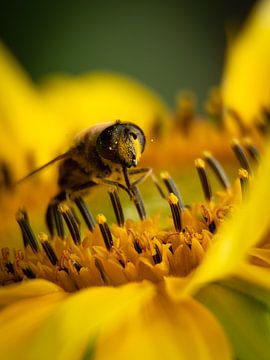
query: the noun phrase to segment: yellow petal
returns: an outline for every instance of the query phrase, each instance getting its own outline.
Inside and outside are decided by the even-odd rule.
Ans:
[[[230,359],[230,353],[229,346],[222,330],[219,324],[211,313],[199,303],[190,298],[176,304],[167,299],[162,298],[161,294],[152,301],[146,304],[138,313],[128,317],[124,323],[114,332],[106,331],[100,338],[97,345],[95,357],[99,360],[108,359],[114,360],[125,359],[198,359],[202,360],[211,359]]]
[[[48,318],[44,319],[40,326],[31,337],[31,345],[17,358],[24,359],[37,359],[72,360],[81,359],[87,348],[88,344],[92,344],[100,332],[104,327],[109,330],[112,331],[128,317],[139,310],[143,304],[153,297],[155,291],[153,285],[147,282],[138,284],[134,283],[116,288],[107,287],[89,288],[78,292],[68,297],[66,301],[62,302]],[[12,347],[9,348],[5,347],[8,355],[17,355],[17,350]],[[13,357],[3,357],[9,359]]]
[[[55,131],[56,118],[48,112],[44,103],[31,81],[20,67],[15,60],[1,42],[0,44],[0,125],[1,131],[0,135],[1,145],[0,158],[10,162],[14,170],[22,174],[26,171],[25,159],[27,154],[33,153],[38,162],[44,162],[51,156],[50,151],[55,150],[59,140],[59,132]],[[15,144],[16,146],[16,156],[14,156]]]
[[[21,300],[30,298],[43,296],[49,294],[61,292],[63,294],[63,290],[55,284],[45,280],[38,279],[36,280],[31,280],[20,283],[13,284],[8,286],[0,287],[0,308],[4,306],[9,305],[14,302]]]
[[[270,176],[270,148],[268,147],[263,159],[256,178],[246,200],[235,211],[231,219],[225,222],[224,226],[220,230],[215,238],[215,242],[206,255],[202,263],[193,274],[186,289],[188,291],[193,291],[205,283],[222,278],[233,273],[242,262],[247,255],[249,248],[259,242],[269,227],[270,219],[270,203],[268,200]]]
[[[149,134],[156,121],[164,121],[168,116],[168,108],[158,95],[143,85],[133,79],[117,74],[102,72],[96,72],[74,77],[57,77],[53,78],[46,83],[43,89],[44,97],[52,111],[58,115],[59,119],[64,119],[64,134],[70,134],[70,130],[77,131],[96,123],[107,121],[113,121],[117,119],[134,122],[138,125],[141,126],[147,135]]]
[[[225,106],[238,112],[245,123],[247,124],[253,121],[255,117],[261,112],[263,106],[269,107],[270,95],[270,85],[268,80],[270,75],[270,0],[265,0],[258,3],[242,32],[230,48],[225,68],[223,83],[223,90]]]
[[[54,310],[58,308],[59,304],[64,300],[67,295],[64,291],[50,294],[39,296],[28,299],[19,300],[6,307],[0,311],[0,336],[1,358],[8,360],[23,359],[31,360],[38,359],[40,356],[32,357],[28,352],[32,345],[32,340],[38,330],[43,323]],[[46,347],[44,347],[43,351],[45,355]]]
[[[241,265],[240,265],[235,273],[236,276],[241,279],[249,283],[254,284],[257,286],[261,286],[263,288],[270,290],[270,284],[269,280],[270,276],[270,268],[265,268],[258,266],[245,263]]]

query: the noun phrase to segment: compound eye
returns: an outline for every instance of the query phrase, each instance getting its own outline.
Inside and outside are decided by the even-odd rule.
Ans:
[[[101,132],[97,139],[96,148],[97,151],[99,155],[106,159],[113,160],[117,154],[118,142],[118,132],[115,126],[110,126]]]
[[[138,136],[137,135],[136,133],[132,132],[129,134],[134,138],[132,139],[136,140]]]

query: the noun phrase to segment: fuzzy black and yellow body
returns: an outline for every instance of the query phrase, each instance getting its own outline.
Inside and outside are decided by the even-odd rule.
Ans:
[[[101,123],[87,129],[78,134],[75,138],[74,143],[68,151],[52,160],[29,174],[19,182],[31,176],[56,161],[60,161],[59,167],[58,180],[59,192],[51,201],[48,208],[46,217],[50,232],[53,232],[51,221],[52,215],[59,203],[68,197],[74,200],[79,197],[81,192],[84,192],[94,185],[103,184],[114,185],[123,189],[132,197],[133,186],[137,184],[151,173],[151,169],[137,169],[128,171],[129,168],[136,167],[145,147],[145,137],[143,131],[137,125],[127,122],[123,122],[119,121]],[[142,174],[134,183],[130,183],[129,173]]]

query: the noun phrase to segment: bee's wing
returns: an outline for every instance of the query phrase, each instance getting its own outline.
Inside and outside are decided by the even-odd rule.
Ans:
[[[34,170],[28,174],[27,175],[16,182],[15,185],[17,185],[24,181],[33,175],[47,167],[56,162],[66,158],[70,156],[70,152],[66,152],[66,153],[60,155],[56,157],[50,161],[46,163],[40,167]]]

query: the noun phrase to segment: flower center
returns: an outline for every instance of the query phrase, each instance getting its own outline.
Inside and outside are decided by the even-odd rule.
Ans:
[[[116,224],[109,226],[104,215],[100,213],[96,218],[96,223],[84,200],[78,197],[74,201],[87,228],[81,237],[79,220],[72,207],[64,203],[58,206],[55,213],[55,224],[58,234],[50,238],[42,232],[36,236],[32,230],[27,214],[24,210],[19,210],[16,219],[21,229],[24,246],[24,250],[11,250],[7,248],[1,249],[0,258],[0,283],[5,284],[23,280],[27,278],[43,278],[58,284],[67,291],[72,291],[91,286],[118,286],[131,281],[137,281],[148,280],[154,282],[161,282],[165,276],[187,276],[199,265],[219,226],[238,200],[240,195],[246,189],[251,171],[243,149],[239,142],[234,142],[232,147],[242,168],[234,186],[231,186],[226,174],[217,160],[208,152],[204,152],[204,159],[196,159],[195,164],[202,187],[205,199],[203,203],[190,206],[185,205],[179,190],[171,176],[166,172],[161,173],[161,177],[167,190],[168,196],[158,185],[158,189],[163,197],[160,201],[170,209],[171,217],[166,228],[161,228],[158,218],[150,218],[146,216],[144,204],[139,191],[134,186],[132,199],[140,217],[140,221],[125,220],[124,214],[118,192],[115,188],[109,189],[109,195],[116,219]],[[206,167],[213,171],[224,190],[213,196]]]

